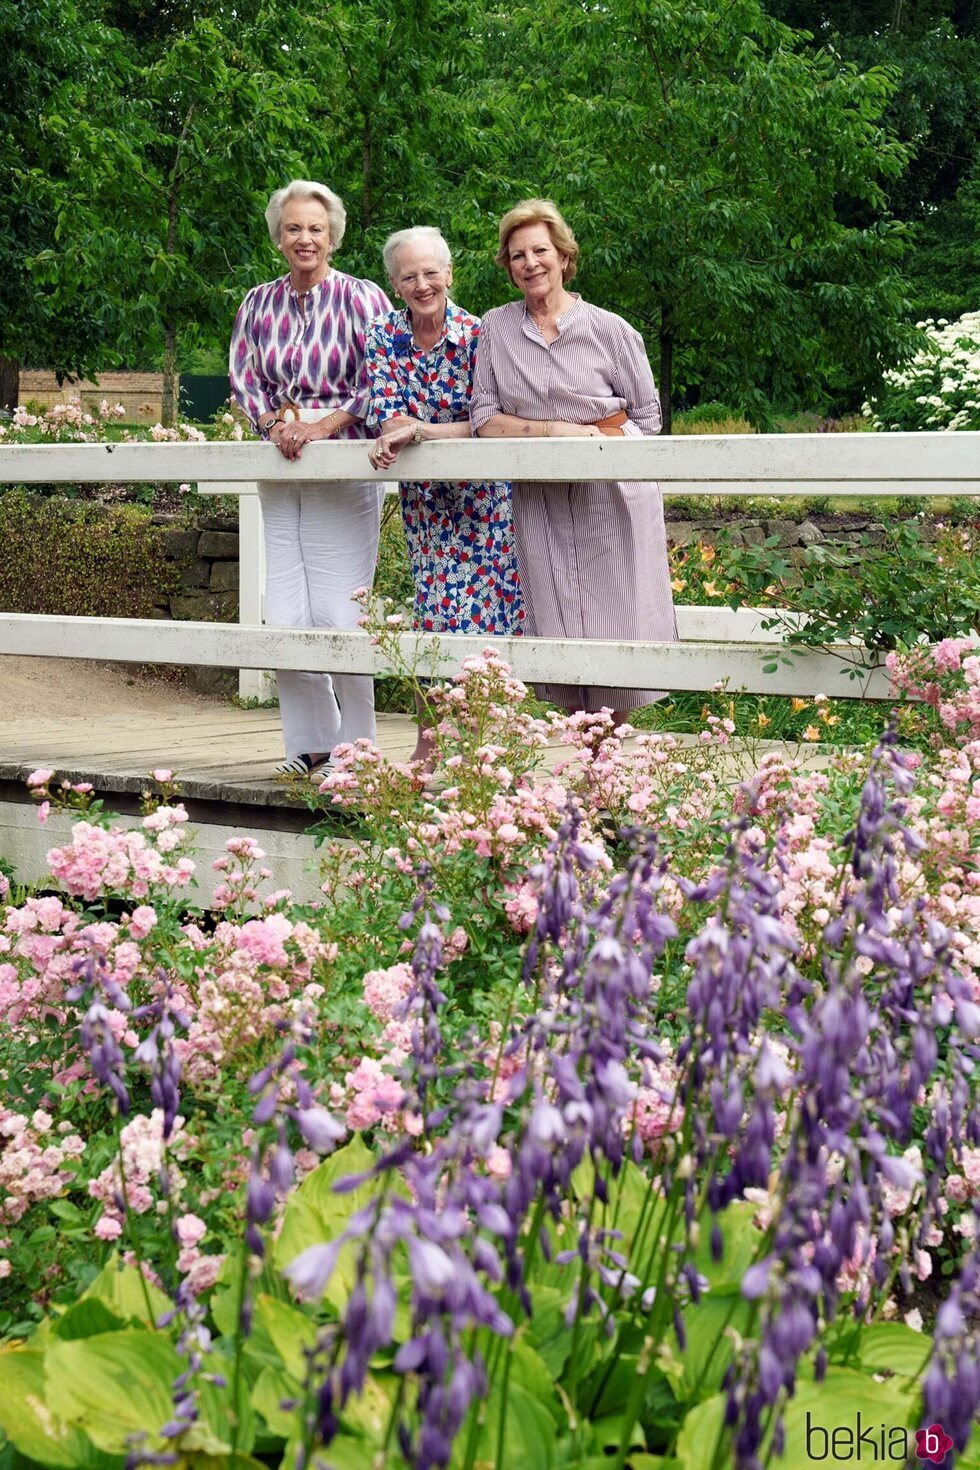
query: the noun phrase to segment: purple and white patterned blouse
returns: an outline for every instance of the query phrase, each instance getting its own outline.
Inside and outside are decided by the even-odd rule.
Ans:
[[[256,429],[259,416],[277,410],[285,400],[306,409],[343,410],[356,419],[334,437],[352,439],[373,437],[365,421],[370,398],[365,359],[365,340],[368,324],[392,309],[386,294],[374,283],[331,269],[323,281],[301,296],[291,285],[289,275],[251,289],[237,313],[231,339],[229,373],[232,392]]]

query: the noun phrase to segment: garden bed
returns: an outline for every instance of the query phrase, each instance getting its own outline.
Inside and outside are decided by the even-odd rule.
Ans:
[[[933,715],[932,739],[908,753],[893,738],[808,774],[777,758],[734,789],[722,773],[731,731],[719,714],[687,750],[653,732],[626,750],[596,716],[559,720],[571,762],[563,777],[534,780],[544,728],[493,655],[471,660],[454,687],[431,690],[446,780],[438,792],[365,745],[347,752],[321,792],[324,805],[358,813],[359,868],[324,826],[322,902],[302,905],[280,890],[253,839],[231,839],[211,912],[196,912],[183,813],[171,784],[159,785],[136,832],[120,832],[83,792],[36,773],[37,800],[76,809],[80,825],[50,856],[61,896],[8,893],[3,924],[0,1149],[0,1418],[7,1462],[89,1467],[175,1456],[188,1465],[495,1466],[695,1470],[780,1460],[798,1466],[826,1440],[839,1455],[869,1423],[892,1459],[916,1453],[916,1434],[940,1433],[976,1467],[979,1145],[975,1073],[980,1032],[980,901],[976,857],[980,801],[980,659],[962,641],[895,667]]]

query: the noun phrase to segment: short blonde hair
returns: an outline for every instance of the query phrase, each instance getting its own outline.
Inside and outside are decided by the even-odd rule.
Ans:
[[[540,198],[531,198],[520,202],[505,214],[499,224],[499,248],[494,261],[506,270],[513,281],[510,267],[508,246],[510,237],[516,229],[530,224],[543,223],[547,226],[552,242],[558,251],[568,257],[563,272],[563,283],[568,284],[576,274],[580,248],[569,226],[551,200]]]
[[[388,238],[383,248],[383,258],[386,271],[393,285],[395,284],[395,269],[397,254],[402,247],[413,244],[427,245],[439,256],[445,266],[451,265],[452,259],[449,247],[439,228],[424,226],[416,226],[392,233]]]
[[[323,184],[315,181],[294,179],[271,195],[265,216],[271,240],[276,247],[280,244],[282,215],[285,204],[292,199],[313,198],[322,204],[328,216],[331,254],[340,246],[346,227],[346,210],[340,197]]]

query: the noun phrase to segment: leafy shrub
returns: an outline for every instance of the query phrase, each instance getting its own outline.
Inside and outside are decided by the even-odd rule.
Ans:
[[[885,372],[881,392],[862,406],[862,412],[877,431],[935,429],[948,431],[980,429],[980,312],[971,312],[952,322],[927,320],[917,325],[924,330],[927,343],[908,366]]]
[[[175,589],[177,574],[175,566],[165,559],[160,534],[144,508],[130,505],[107,507],[60,498],[43,498],[13,489],[0,497],[0,607],[11,612],[84,616],[146,617],[155,603]]]
[[[884,546],[874,547],[866,535],[858,547],[834,550],[821,545],[807,548],[797,569],[772,537],[763,546],[729,547],[723,551],[724,574],[732,579],[731,606],[777,601],[806,616],[805,626],[797,628],[777,614],[765,626],[780,626],[788,643],[820,648],[854,638],[872,650],[887,650],[914,644],[924,638],[930,642],[969,632],[980,620],[980,572],[977,559],[977,526],[941,527],[934,542],[925,540],[916,521],[905,521],[888,528]]]
[[[673,416],[673,432],[683,434],[701,434],[706,433],[721,434],[754,433],[753,427],[738,411],[722,403],[710,401]]]

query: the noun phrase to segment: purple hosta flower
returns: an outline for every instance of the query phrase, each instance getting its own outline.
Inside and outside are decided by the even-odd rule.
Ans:
[[[175,1004],[172,986],[164,973],[160,972],[161,992],[152,1003],[133,1012],[133,1020],[149,1018],[154,1022],[150,1030],[134,1051],[134,1060],[147,1068],[151,1075],[151,1099],[163,1114],[163,1141],[169,1140],[174,1128],[180,1104],[181,1059],[173,1043],[177,1028],[186,1031],[190,1025],[190,1018]]]
[[[888,781],[905,793],[910,778],[888,738],[876,753],[849,842],[852,880],[839,911],[826,926],[821,953],[822,981],[809,1010],[789,1008],[790,1044],[797,1057],[798,1108],[787,1127],[788,1142],[780,1169],[770,1260],[747,1273],[742,1291],[761,1302],[759,1347],[748,1351],[729,1387],[728,1422],[735,1427],[736,1465],[754,1466],[770,1418],[794,1386],[800,1357],[813,1348],[818,1322],[835,1316],[844,1268],[864,1282],[857,1291],[855,1314],[862,1317],[889,1276],[895,1233],[887,1208],[886,1187],[917,1200],[920,1241],[937,1205],[949,1150],[958,1148],[976,1122],[969,1081],[974,1044],[953,1022],[962,982],[949,970],[944,929],[902,901],[898,881],[899,850],[916,851],[903,826],[903,805],[889,796]],[[932,1087],[931,1113],[926,1136],[927,1177],[921,1186],[917,1171],[892,1153],[913,1138],[913,1110]],[[756,1068],[755,1087],[773,1075],[769,1061]],[[946,1080],[935,1079],[940,1064]]]
[[[538,910],[523,961],[523,975],[526,982],[532,982],[542,956],[542,947],[547,955],[549,943],[562,956],[564,972],[570,975],[577,974],[583,958],[588,935],[579,874],[592,872],[596,862],[594,853],[578,840],[582,814],[571,797],[555,837],[550,845],[542,863],[531,869],[528,876],[538,887]]]
[[[521,1225],[504,1204],[501,1184],[487,1174],[484,1161],[497,1145],[503,1118],[503,1106],[486,1098],[488,1082],[472,1072],[446,1066],[438,1014],[447,1000],[434,978],[441,961],[442,935],[433,919],[448,920],[448,914],[432,905],[423,873],[423,890],[402,928],[423,915],[413,960],[415,981],[404,1012],[415,1019],[413,1052],[406,1066],[405,1085],[417,1095],[423,1116],[433,1084],[455,1083],[452,1129],[431,1137],[424,1153],[409,1138],[398,1143],[363,1177],[339,1183],[340,1191],[374,1181],[376,1196],[352,1217],[340,1237],[311,1246],[286,1268],[286,1276],[304,1297],[316,1299],[325,1291],[344,1246],[355,1249],[355,1282],[330,1347],[312,1358],[307,1398],[318,1407],[308,1426],[309,1442],[329,1447],[347,1400],[363,1388],[373,1356],[392,1347],[396,1304],[395,1273],[409,1269],[411,1334],[395,1356],[395,1370],[414,1376],[419,1429],[414,1438],[404,1422],[398,1432],[413,1465],[444,1465],[473,1396],[487,1391],[482,1363],[462,1346],[477,1326],[504,1337],[514,1329],[492,1290],[504,1274],[498,1246],[507,1246]],[[257,1092],[272,1086],[272,1072],[258,1080]]]
[[[66,998],[72,1002],[89,1001],[80,1025],[80,1039],[83,1049],[88,1053],[90,1065],[97,1081],[113,1093],[120,1114],[127,1116],[132,1106],[125,1083],[125,1061],[112,1026],[112,1019],[105,1001],[116,1011],[127,1012],[131,1010],[131,1002],[111,975],[102,956],[94,952],[89,958],[74,965],[77,981],[66,990]]]
[[[935,1324],[932,1357],[923,1382],[923,1424],[940,1423],[958,1452],[965,1450],[980,1407],[980,1205],[975,1204],[973,1212],[973,1244],[947,1300],[940,1309]]]
[[[211,1353],[211,1334],[205,1323],[206,1309],[195,1297],[185,1280],[179,1284],[175,1297],[175,1307],[158,1320],[157,1327],[165,1328],[176,1318],[182,1319],[182,1328],[176,1344],[177,1351],[186,1361],[186,1366],[172,1384],[172,1416],[157,1432],[160,1438],[172,1442],[173,1449],[155,1453],[136,1446],[126,1459],[126,1470],[136,1470],[143,1466],[176,1464],[181,1459],[180,1442],[183,1436],[194,1428],[200,1417],[199,1397],[200,1385],[207,1383],[223,1386],[225,1381],[220,1375],[203,1371]]]
[[[261,1258],[265,1252],[263,1229],[272,1218],[279,1200],[287,1194],[295,1179],[294,1157],[288,1141],[287,1122],[293,1121],[307,1144],[319,1152],[329,1152],[346,1132],[317,1102],[303,1075],[303,1063],[296,1049],[310,1040],[310,1030],[302,1013],[288,1026],[288,1034],[279,1056],[249,1079],[248,1090],[256,1100],[251,1119],[259,1134],[252,1145],[245,1200],[245,1244],[248,1251]],[[251,1329],[252,1303],[247,1289],[240,1304],[240,1327],[245,1336]]]
[[[115,1097],[119,1113],[126,1117],[132,1108],[125,1082],[125,1061],[112,1027],[110,1013],[101,1001],[93,1000],[86,1012],[81,1024],[80,1035],[82,1046],[88,1053],[93,1075],[100,1084],[109,1088]]]
[[[417,1107],[426,1128],[430,1096],[443,1071],[443,1042],[439,1020],[439,1012],[448,999],[435,978],[442,965],[443,933],[428,913],[424,914],[411,959],[413,984],[397,1013],[399,1018],[409,1018],[412,1022],[412,1054],[409,1073],[417,1098]],[[449,912],[439,908],[435,914],[445,922]]]

